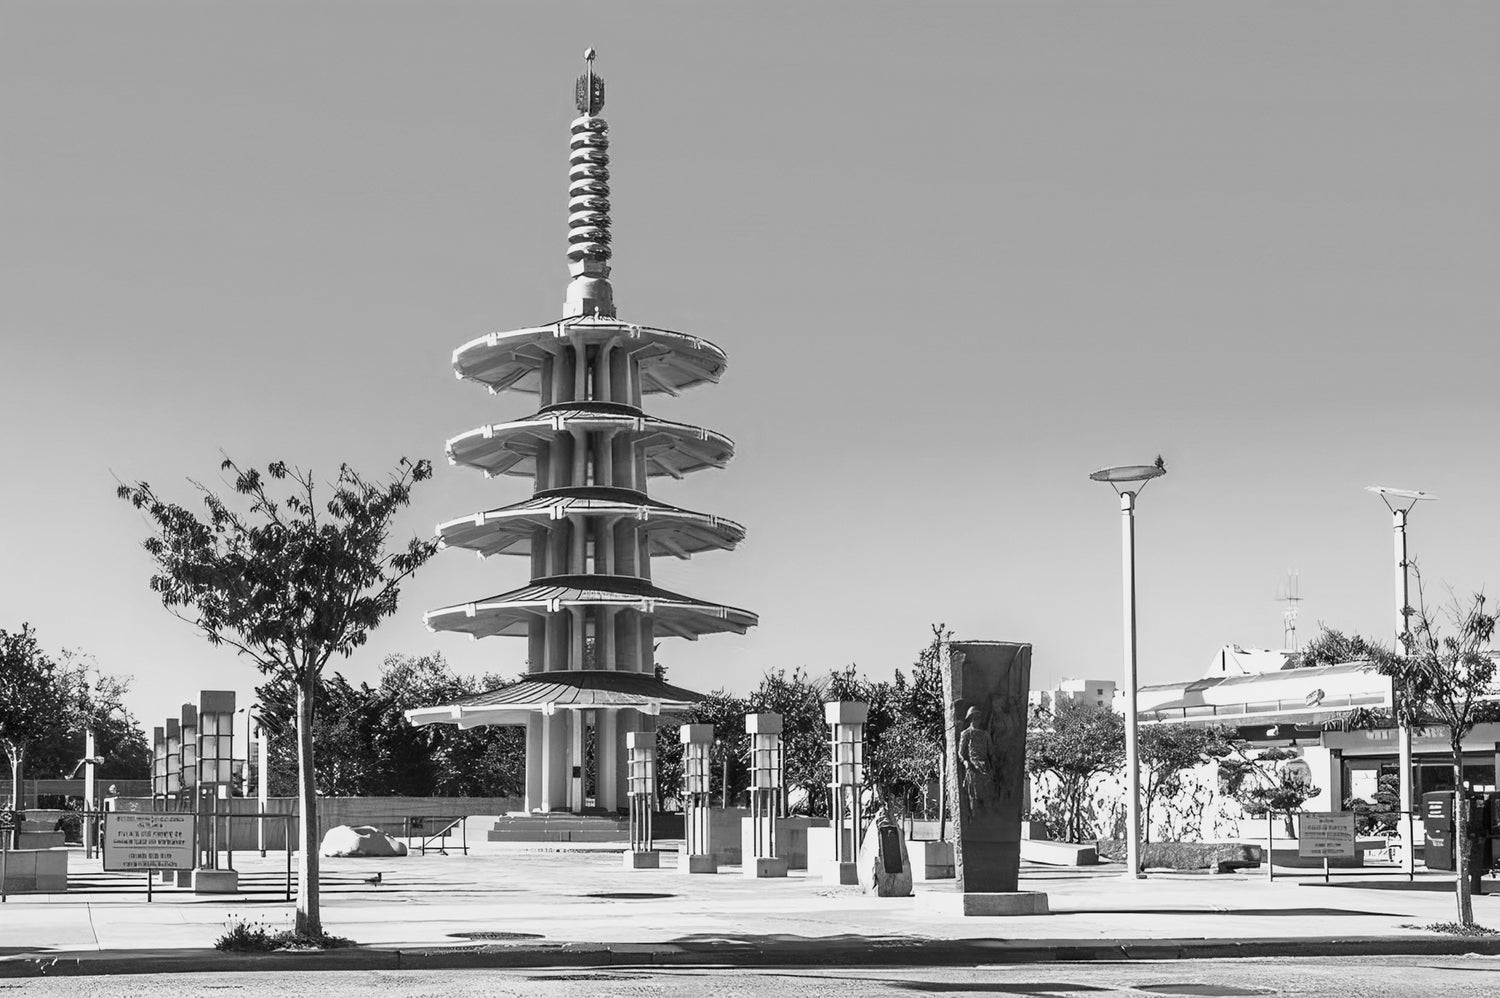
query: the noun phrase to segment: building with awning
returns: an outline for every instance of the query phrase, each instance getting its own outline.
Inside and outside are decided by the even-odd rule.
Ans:
[[[1390,720],[1393,683],[1368,661],[1299,669],[1294,652],[1242,648],[1228,644],[1215,658],[1203,679],[1144,686],[1137,691],[1140,724],[1230,725],[1251,745],[1289,749],[1306,763],[1314,785],[1326,791],[1306,804],[1312,810],[1340,810],[1346,797],[1369,798],[1385,773],[1401,777],[1396,729]],[[1446,727],[1426,727],[1413,729],[1412,800],[1419,800],[1422,793],[1453,788],[1452,756]],[[1500,764],[1500,723],[1480,723],[1464,739],[1464,777],[1472,786],[1494,788]],[[1482,699],[1500,700],[1500,689]]]
[[[537,395],[535,410],[519,418],[484,424],[447,440],[449,464],[479,471],[488,478],[517,477],[531,481],[530,497],[442,522],[436,529],[440,547],[527,559],[528,582],[482,598],[464,598],[423,615],[434,632],[525,640],[526,672],[518,681],[480,694],[407,712],[412,724],[515,725],[526,728],[525,806],[529,812],[622,810],[626,797],[626,735],[652,729],[661,714],[685,710],[703,695],[664,682],[655,675],[655,644],[664,638],[744,633],[759,622],[755,613],[712,600],[669,591],[652,583],[651,559],[733,550],[746,534],[736,521],[675,506],[649,495],[648,483],[725,467],[734,454],[734,441],[716,431],[654,416],[641,407],[647,395],[672,395],[719,380],[727,365],[724,351],[699,337],[625,321],[617,315],[610,278],[611,238],[607,123],[599,115],[605,92],[590,51],[577,86],[579,117],[571,123],[568,251],[570,277],[561,319],[471,339],[452,353],[454,375],[492,392]]]

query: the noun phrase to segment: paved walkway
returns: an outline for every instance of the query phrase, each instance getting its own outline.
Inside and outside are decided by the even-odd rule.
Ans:
[[[1118,866],[1080,868],[1023,867],[1021,888],[1048,893],[1051,915],[971,919],[952,913],[957,894],[951,881],[917,885],[916,898],[882,899],[794,872],[785,880],[750,880],[731,867],[714,876],[678,874],[668,851],[661,870],[627,871],[620,866],[619,845],[557,850],[483,843],[465,855],[416,855],[394,859],[325,859],[322,912],[326,931],[354,939],[357,949],[325,953],[236,956],[212,951],[213,942],[237,919],[258,922],[273,930],[291,926],[292,908],[284,899],[284,855],[235,854],[243,893],[232,897],[198,897],[185,890],[159,887],[148,905],[141,878],[106,873],[75,850],[67,894],[13,896],[0,909],[0,974],[144,972],[250,966],[342,967],[539,966],[622,963],[813,964],[924,964],[1189,956],[1479,952],[1500,953],[1500,938],[1475,941],[1434,934],[1418,927],[1455,919],[1451,877],[1421,873],[1412,884],[1393,867],[1335,872],[1330,886],[1308,871],[1222,875],[1161,873],[1140,881],[1121,878]],[[1495,895],[1474,898],[1478,922],[1500,928],[1500,884],[1490,882]],[[380,885],[365,883],[379,871]]]

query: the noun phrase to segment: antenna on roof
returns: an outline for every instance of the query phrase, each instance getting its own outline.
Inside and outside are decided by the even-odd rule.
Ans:
[[[1286,581],[1277,591],[1276,601],[1283,604],[1284,638],[1284,650],[1299,651],[1296,632],[1296,621],[1298,614],[1298,604],[1301,600],[1300,593],[1300,571],[1288,569]]]

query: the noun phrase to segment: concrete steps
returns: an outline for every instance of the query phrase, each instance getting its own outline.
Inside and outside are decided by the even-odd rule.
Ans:
[[[629,839],[629,819],[623,815],[595,814],[574,814],[566,812],[552,812],[547,814],[509,815],[495,820],[493,827],[486,832],[486,839],[491,842],[614,842],[627,843]],[[680,814],[656,814],[653,819],[653,831],[657,838],[681,837],[683,820]]]

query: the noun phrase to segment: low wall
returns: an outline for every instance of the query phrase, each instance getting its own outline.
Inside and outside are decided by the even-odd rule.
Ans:
[[[474,815],[502,815],[522,808],[520,798],[422,797],[321,797],[318,802],[317,821],[319,842],[328,829],[341,825],[372,825],[394,835],[401,834],[404,820],[411,817],[456,817]],[[260,849],[259,803],[255,798],[233,798],[217,801],[220,811],[228,811],[230,818],[219,817],[220,845],[239,852]],[[278,816],[264,819],[265,849],[279,851],[286,848],[287,822]],[[297,815],[297,798],[269,798],[266,810],[267,815]],[[153,806],[150,797],[122,798],[114,800],[113,809],[147,811]],[[290,831],[295,846],[296,824],[294,819]]]

